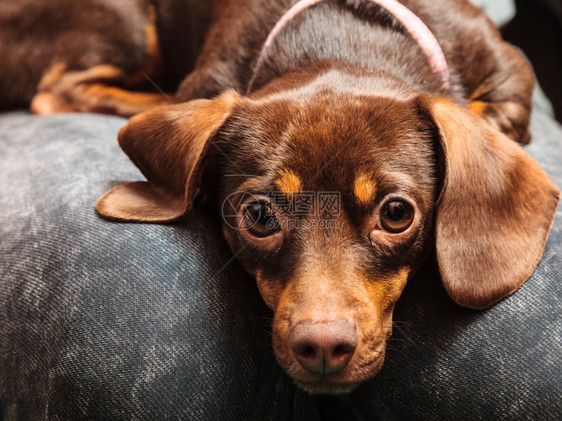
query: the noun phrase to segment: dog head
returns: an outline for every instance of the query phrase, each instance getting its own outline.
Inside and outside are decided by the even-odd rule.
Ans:
[[[111,219],[150,222],[172,222],[187,214],[199,190],[205,192],[221,211],[224,236],[240,262],[255,279],[265,303],[274,311],[273,344],[277,360],[302,388],[314,393],[344,393],[378,372],[383,364],[386,341],[392,330],[392,312],[405,284],[435,246],[443,283],[452,299],[464,306],[483,309],[515,291],[531,274],[541,257],[560,194],[544,171],[519,146],[461,107],[447,100],[411,94],[368,96],[340,86],[333,89],[295,89],[279,94],[267,92],[248,99],[230,91],[212,100],[202,100],[156,109],[134,117],[118,136],[123,149],[146,176],[149,182],[126,183],[108,192],[96,203],[99,213]]]

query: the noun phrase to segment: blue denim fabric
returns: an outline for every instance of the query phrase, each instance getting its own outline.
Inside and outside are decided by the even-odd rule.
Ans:
[[[5,420],[163,420],[167,419],[200,420],[443,419],[559,419],[562,413],[561,338],[562,217],[560,208],[542,260],[533,276],[518,292],[486,311],[471,311],[455,305],[444,292],[432,257],[406,289],[395,311],[396,324],[384,367],[378,376],[346,397],[315,397],[298,390],[275,362],[271,345],[271,314],[262,302],[254,282],[233,259],[215,221],[198,210],[182,223],[171,225],[126,224],[104,221],[94,211],[95,200],[117,182],[142,178],[116,144],[116,134],[125,119],[85,114],[33,117],[21,112],[0,115],[0,368],[0,402]],[[562,187],[562,129],[550,119],[537,113],[533,118],[534,143],[527,149]]]

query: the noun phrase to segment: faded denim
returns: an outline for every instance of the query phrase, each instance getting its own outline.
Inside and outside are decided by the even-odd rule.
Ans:
[[[0,402],[5,420],[267,420],[291,420],[348,419],[352,420],[451,419],[560,419],[562,414],[561,337],[562,212],[560,207],[542,260],[533,276],[517,293],[484,312],[460,308],[445,295],[432,257],[406,289],[396,308],[394,337],[390,341],[386,364],[378,376],[348,396],[334,398],[314,397],[297,390],[275,361],[271,345],[271,313],[262,302],[254,282],[241,269],[226,246],[216,221],[198,210],[182,223],[171,225],[120,224],[101,219],[94,211],[95,200],[118,182],[143,178],[116,145],[116,132],[127,120],[114,117],[81,114],[35,117],[22,113],[0,114]],[[548,117],[537,113],[533,119],[534,142],[527,149],[562,187],[562,129]]]

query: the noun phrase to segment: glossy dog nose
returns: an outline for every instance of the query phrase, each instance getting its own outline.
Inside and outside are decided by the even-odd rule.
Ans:
[[[357,335],[355,325],[347,320],[338,320],[334,321],[322,322],[305,321],[299,323],[292,328],[289,339],[289,345],[295,357],[304,369],[310,372],[325,375],[337,373],[345,368],[354,354],[357,344]]]

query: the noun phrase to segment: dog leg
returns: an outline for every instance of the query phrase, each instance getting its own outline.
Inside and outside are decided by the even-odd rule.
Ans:
[[[31,112],[37,114],[48,114],[74,111],[104,113],[129,117],[153,108],[173,102],[173,97],[157,93],[137,92],[124,89],[118,86],[125,84],[126,78],[121,70],[111,65],[101,65],[80,71],[67,71],[65,64],[57,64],[43,78],[39,85],[38,92],[34,97],[31,103]]]
[[[469,108],[471,112],[483,118],[496,129],[505,134],[510,138],[522,144],[527,144],[531,137],[528,127],[530,118],[534,80],[532,72],[529,66],[518,51],[513,47],[503,42],[495,46],[496,64],[500,69],[489,74],[472,92],[469,97],[470,101]]]

